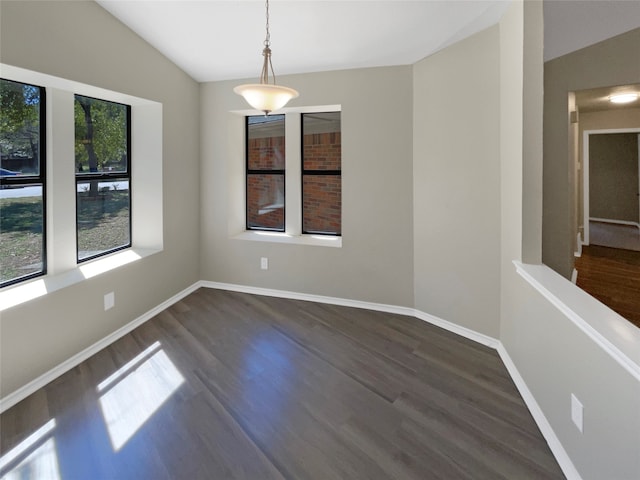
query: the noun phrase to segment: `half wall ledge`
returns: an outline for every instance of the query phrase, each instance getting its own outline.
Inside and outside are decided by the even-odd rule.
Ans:
[[[520,275],[607,353],[638,380],[640,380],[640,330],[624,318],[545,265],[524,264],[518,261],[514,261],[516,272]]]

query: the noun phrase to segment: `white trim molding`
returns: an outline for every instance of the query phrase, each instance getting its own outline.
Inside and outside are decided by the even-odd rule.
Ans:
[[[449,331],[494,349],[499,345],[499,340],[475,331],[413,308],[333,297],[270,289],[224,283],[201,281],[203,287],[269,296],[322,303],[359,308],[382,312],[412,316]]]
[[[440,318],[430,314],[414,309],[414,316],[417,318],[434,325],[440,327],[453,333],[481,344],[493,349],[497,349],[500,344],[499,340],[497,339],[470,329]]]
[[[516,367],[503,344],[498,341],[497,351],[507,370],[529,410],[565,476],[570,480],[582,480],[580,475],[547,419]]]
[[[589,221],[615,224],[629,226],[634,226],[638,228],[640,228],[640,223],[638,222],[622,220],[593,217],[589,217]]]
[[[577,258],[581,257],[583,248],[583,242],[582,238],[581,233],[577,233],[576,243],[577,249],[576,253],[575,251],[573,255]]]
[[[361,301],[348,299],[289,291],[271,289],[267,288],[216,282],[206,281],[202,281],[199,286],[209,288],[239,292],[252,294],[306,301],[366,309],[390,313],[413,316],[414,314],[414,309],[407,307]]]

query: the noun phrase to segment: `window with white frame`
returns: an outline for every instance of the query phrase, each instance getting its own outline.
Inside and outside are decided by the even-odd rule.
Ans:
[[[298,109],[284,109],[282,114],[265,116],[244,116],[245,212],[245,234],[238,238],[257,240],[288,241],[330,246],[341,246],[340,237],[342,233],[342,174],[341,113],[338,106]]]
[[[162,103],[4,64],[0,64],[3,75],[1,82],[0,139],[1,169],[0,196],[0,311],[82,281],[161,251],[163,245]],[[135,171],[131,169],[131,158],[135,159]],[[91,158],[90,143],[96,158]],[[120,250],[122,254],[105,255]],[[81,105],[89,100],[92,105]]]

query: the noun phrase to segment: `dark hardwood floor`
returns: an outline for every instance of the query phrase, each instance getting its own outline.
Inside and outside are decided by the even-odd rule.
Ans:
[[[565,478],[495,351],[411,317],[336,306],[201,288],[2,414],[0,478],[87,479],[448,479],[555,479]]]
[[[576,259],[575,266],[578,272],[577,285],[588,293],[602,302],[640,328],[640,252],[600,246],[591,245],[583,247],[582,255]]]

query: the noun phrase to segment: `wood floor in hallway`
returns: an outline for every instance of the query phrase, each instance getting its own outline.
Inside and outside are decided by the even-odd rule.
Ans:
[[[583,247],[582,254],[575,262],[575,267],[578,272],[577,285],[591,295],[640,328],[640,252],[592,245]]]
[[[210,289],[199,289],[2,414],[0,477],[64,479],[190,479],[421,479],[558,479],[565,478],[496,352],[415,318],[360,309]]]

